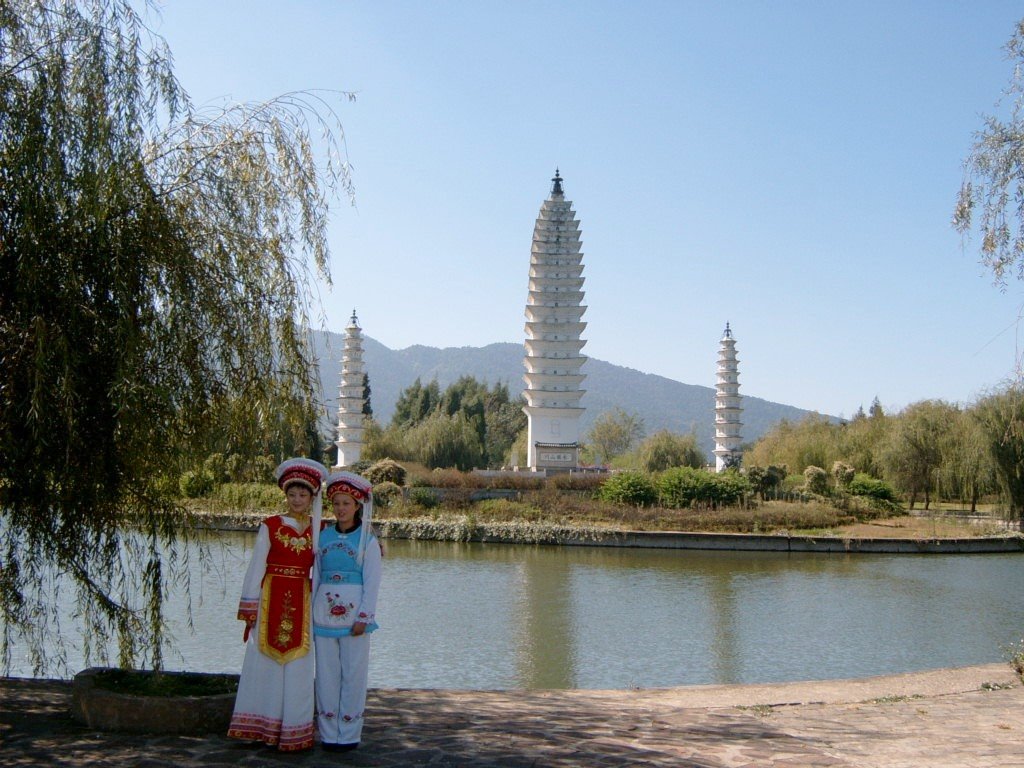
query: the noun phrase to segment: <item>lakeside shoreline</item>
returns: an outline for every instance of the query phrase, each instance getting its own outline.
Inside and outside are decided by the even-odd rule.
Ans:
[[[607,701],[622,698],[643,698],[685,707],[732,707],[854,703],[884,696],[915,697],[946,695],[996,687],[1015,687],[1023,684],[1008,661],[957,667],[942,667],[899,673],[850,678],[826,678],[758,683],[697,684],[598,689],[578,688],[509,688],[505,689],[443,688],[392,688],[371,686],[371,690],[398,692],[419,692],[442,691],[453,694],[471,694],[553,698],[558,697]],[[51,686],[71,689],[73,679],[0,676],[0,692],[9,687]]]
[[[449,515],[432,518],[384,519],[374,521],[382,539],[392,539],[480,543],[693,550],[839,554],[999,554],[1024,553],[1024,535],[1013,533],[1001,536],[884,538],[796,535],[786,533],[768,534],[669,531],[639,531],[558,525],[534,522],[479,522],[468,516]],[[225,514],[209,512],[196,514],[197,527],[209,530],[255,532],[262,518],[274,512],[247,514]]]

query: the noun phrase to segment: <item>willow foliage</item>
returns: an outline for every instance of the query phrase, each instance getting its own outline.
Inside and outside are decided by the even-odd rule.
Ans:
[[[1004,118],[991,115],[984,117],[984,127],[975,133],[973,147],[964,164],[964,175],[953,216],[953,226],[965,236],[975,227],[981,238],[980,245],[981,263],[991,270],[996,283],[1005,287],[1009,275],[1024,279],[1024,27],[1023,19],[1017,23],[1013,34],[1005,47],[1007,56],[1013,63],[1013,76],[1005,92],[1008,115]]]
[[[85,651],[100,656],[116,642],[119,663],[162,664],[163,598],[179,564],[185,520],[169,496],[167,480],[217,441],[231,442],[233,450],[253,449],[284,421],[294,425],[315,423],[316,371],[304,331],[312,303],[309,279],[315,271],[327,278],[327,203],[337,192],[351,193],[340,128],[331,103],[345,94],[294,93],[260,105],[227,105],[212,113],[196,109],[174,76],[169,51],[126,0],[63,1],[0,0],[0,604],[4,663],[17,639],[30,647],[37,670],[61,652],[53,638],[73,614],[85,625]]]
[[[1006,497],[1011,518],[1019,521],[1019,527],[1024,531],[1024,389],[1014,383],[981,399],[971,412],[988,441],[989,453],[994,465],[996,477]]]

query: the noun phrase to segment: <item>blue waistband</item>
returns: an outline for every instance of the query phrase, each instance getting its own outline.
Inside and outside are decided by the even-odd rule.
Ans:
[[[363,584],[363,579],[361,571],[351,571],[330,570],[321,572],[320,579],[320,583],[339,584]]]

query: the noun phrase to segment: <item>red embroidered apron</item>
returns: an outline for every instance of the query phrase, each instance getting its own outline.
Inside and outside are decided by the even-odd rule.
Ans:
[[[271,546],[261,590],[261,602],[259,634],[259,647],[264,654],[282,664],[307,654],[310,649],[310,569],[313,563],[313,555],[310,526],[301,534],[283,522],[282,517],[273,517],[265,521],[270,535]]]

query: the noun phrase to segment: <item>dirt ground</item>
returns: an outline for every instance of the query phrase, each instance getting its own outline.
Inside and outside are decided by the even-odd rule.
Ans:
[[[1002,535],[1007,533],[1007,527],[996,521],[972,522],[948,516],[923,516],[916,515],[882,519],[836,528],[837,535],[853,538],[951,538]]]

